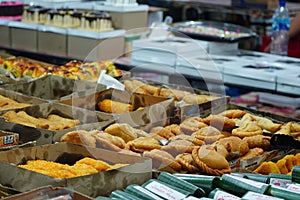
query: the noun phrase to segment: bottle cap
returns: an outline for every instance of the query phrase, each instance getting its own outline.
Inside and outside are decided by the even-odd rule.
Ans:
[[[281,7],[285,7],[286,3],[286,1],[284,0],[280,0],[279,3],[280,8]]]

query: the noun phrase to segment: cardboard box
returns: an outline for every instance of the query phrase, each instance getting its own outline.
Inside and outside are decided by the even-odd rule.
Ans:
[[[7,147],[11,146],[18,145],[19,137],[20,136],[16,133],[4,131],[0,131],[0,148]]]
[[[36,199],[49,198],[53,198],[61,196],[72,197],[73,200],[91,200],[93,199],[89,197],[78,192],[74,191],[69,188],[57,187],[48,186],[44,186],[30,191],[15,195],[5,198],[8,200],[27,200]]]
[[[67,57],[67,29],[63,28],[52,27],[50,26],[40,25],[38,28],[38,52],[41,53],[63,57]]]
[[[82,60],[92,61],[96,61],[108,59],[113,59],[121,56],[124,54],[125,40],[125,30],[119,30],[100,32],[95,32],[77,29],[68,29],[68,38],[67,49],[68,47],[67,53],[68,57],[74,58]]]
[[[113,191],[117,189],[123,189],[131,184],[142,184],[151,178],[151,174],[152,163],[150,159],[123,154],[118,153],[69,143],[59,143],[55,144],[19,149],[4,152],[0,152],[0,183],[4,185],[10,185],[14,188],[22,192],[28,191],[38,187],[50,185],[57,187],[71,187],[76,191],[91,197],[102,196],[108,196]],[[70,178],[58,179],[38,173],[17,167],[18,164],[23,164],[28,160],[41,159],[49,161],[53,161],[66,164],[71,164],[84,157],[90,157],[101,160],[113,164],[118,163],[131,164],[116,170],[105,171],[85,176]]]
[[[56,114],[62,117],[79,120],[80,124],[73,128],[69,128],[61,130],[51,130],[31,127],[11,122],[7,122],[4,118],[0,117],[0,130],[11,131],[19,134],[19,140],[21,144],[32,141],[36,141],[36,145],[50,144],[55,141],[59,141],[60,137],[66,133],[73,130],[85,128],[89,124],[91,124],[89,128],[96,128],[100,129],[109,125],[114,122],[112,116],[104,115],[98,115],[94,112],[89,111],[81,108],[68,106],[68,105],[53,103],[45,103],[43,104],[35,105],[33,106],[15,110],[16,112],[21,111],[25,111],[29,115],[38,118],[46,118],[50,114]],[[6,112],[4,111],[0,112],[0,116]]]
[[[9,98],[16,101],[20,103],[27,103],[32,105],[36,105],[44,103],[47,103],[47,101],[42,99],[30,96],[24,95],[24,94],[13,91],[11,91],[0,88],[0,95],[1,95],[5,97]],[[5,110],[2,108],[0,108],[0,110]],[[9,110],[11,109],[6,109]]]
[[[38,48],[37,37],[37,30],[39,25],[38,24],[28,23],[16,21],[10,21],[8,25],[10,29],[11,39],[11,48],[21,50],[33,52],[37,52]]]
[[[134,94],[124,91],[113,89],[106,90],[89,95],[71,99],[60,101],[59,103],[70,105],[90,110],[95,111],[97,115],[101,115],[110,116],[114,118],[118,123],[126,123],[134,127],[138,126],[142,126],[148,124],[157,122],[167,118],[173,116],[174,106],[174,100],[170,98],[150,96],[151,95],[138,94],[134,93]],[[98,102],[105,99],[110,99],[114,101],[126,103],[130,103],[133,107],[134,111],[121,114],[115,114],[107,113],[100,111],[97,105]],[[144,108],[141,110],[136,110],[141,107]]]
[[[11,46],[11,39],[10,30],[8,26],[9,21],[7,20],[0,20],[0,36],[1,34],[0,41],[0,46],[3,47],[10,48]]]
[[[148,14],[149,6],[147,5],[127,6],[97,6],[96,4],[95,9],[98,10],[107,11],[112,18],[113,26],[116,29],[123,29],[128,30],[142,28],[148,27]]]
[[[53,101],[54,100],[66,99],[70,99],[73,93],[84,92],[93,89],[99,91],[106,89],[106,86],[89,81],[85,81],[65,78],[63,77],[49,75],[25,83],[19,84],[9,84],[2,86],[2,88],[15,91],[20,92],[27,95]]]

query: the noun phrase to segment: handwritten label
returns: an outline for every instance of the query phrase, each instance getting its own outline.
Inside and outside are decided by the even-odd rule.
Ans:
[[[246,200],[283,200],[285,199],[269,196],[265,195],[249,191],[249,192],[246,193],[242,198]]]
[[[259,188],[263,188],[264,184],[265,186],[266,184],[259,182],[243,178],[235,176],[229,175],[228,176],[230,177],[237,180],[245,183],[252,186]]]
[[[274,178],[270,178],[270,185],[274,185],[286,188],[289,186],[287,185],[291,183],[291,180],[283,179]]]
[[[152,182],[147,185],[146,186],[145,188],[157,195],[169,200],[180,200],[185,198],[187,196],[177,191],[162,184],[157,182]]]
[[[141,192],[146,194],[156,200],[163,200],[157,196],[156,195],[152,193],[140,186],[134,186],[135,189]]]
[[[216,200],[225,200],[223,199],[230,200],[240,200],[240,198],[231,194],[230,194],[226,192],[221,191],[217,191],[215,194],[213,199]]]

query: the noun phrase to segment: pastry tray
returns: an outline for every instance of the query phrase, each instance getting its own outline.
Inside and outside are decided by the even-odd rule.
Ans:
[[[233,43],[252,38],[257,37],[257,34],[245,27],[233,24],[219,22],[211,21],[188,21],[182,22],[175,23],[168,29],[176,35],[185,35],[190,37],[194,39],[197,39],[218,42],[222,42]]]

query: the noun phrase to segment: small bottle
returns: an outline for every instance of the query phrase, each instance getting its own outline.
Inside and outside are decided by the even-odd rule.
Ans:
[[[280,0],[279,2],[279,6],[274,12],[272,19],[272,33],[271,38],[270,53],[273,54],[285,56],[289,55],[288,54],[288,43],[289,39],[290,19],[289,12],[285,5],[287,4],[284,0]]]

